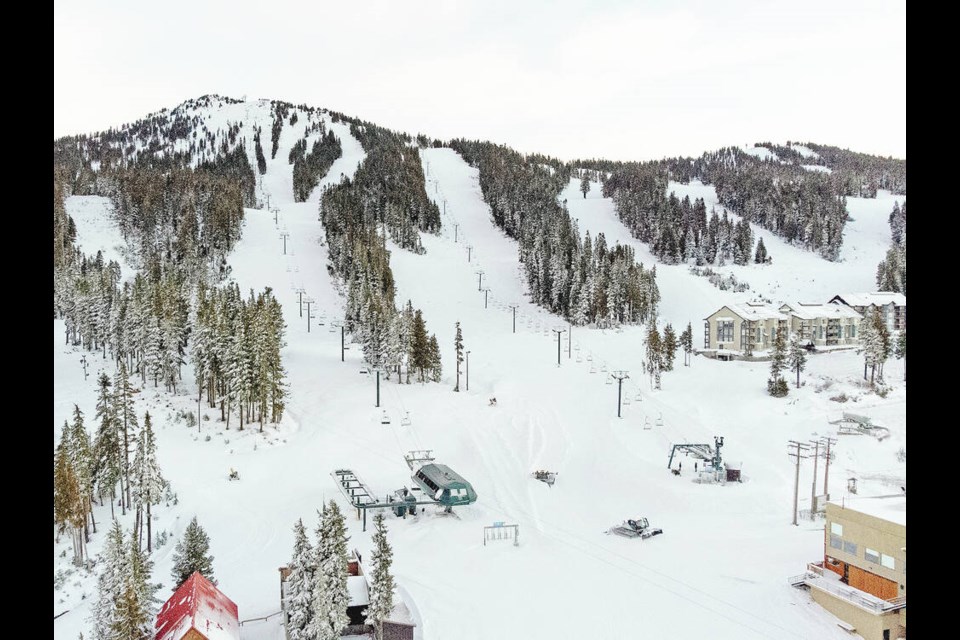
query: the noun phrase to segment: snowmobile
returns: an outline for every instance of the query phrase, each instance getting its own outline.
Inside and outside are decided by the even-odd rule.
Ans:
[[[643,517],[635,519],[628,519],[621,525],[610,528],[607,532],[625,537],[646,539],[663,533],[662,528],[653,528],[649,526],[648,519]]]

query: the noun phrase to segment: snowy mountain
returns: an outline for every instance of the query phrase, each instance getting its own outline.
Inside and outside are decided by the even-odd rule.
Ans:
[[[380,236],[388,252],[397,305],[412,301],[438,338],[443,367],[441,383],[403,384],[368,373],[361,345],[340,337],[346,306],[345,285],[329,267],[329,241],[318,214],[323,189],[354,179],[375,132],[321,109],[269,102],[208,96],[150,116],[132,126],[58,142],[70,188],[64,202],[82,253],[119,261],[123,281],[149,264],[143,248],[124,236],[109,196],[92,195],[103,163],[199,168],[243,149],[250,168],[252,197],[243,196],[242,229],[222,251],[226,274],[244,295],[270,287],[281,306],[287,330],[281,354],[289,386],[280,424],[227,429],[219,411],[201,403],[188,350],[175,393],[135,375],[137,412],[154,418],[158,461],[174,495],[153,508],[153,531],[163,539],[151,553],[161,601],[170,596],[173,548],[194,515],[209,535],[218,587],[239,606],[241,626],[243,640],[280,640],[278,568],[290,561],[296,520],[313,530],[321,504],[335,498],[347,516],[351,548],[370,554],[372,526],[366,530],[330,475],[335,469],[353,469],[380,496],[412,484],[404,453],[425,448],[471,483],[479,500],[446,516],[431,506],[415,517],[386,517],[399,594],[421,639],[699,637],[707,630],[715,638],[847,638],[836,619],[786,580],[823,556],[823,520],[792,522],[794,474],[786,443],[837,435],[833,422],[846,410],[866,414],[890,430],[889,439],[840,435],[829,477],[831,498],[851,504],[898,492],[905,481],[906,397],[905,360],[888,360],[881,395],[863,380],[863,357],[850,349],[813,354],[786,399],[767,395],[768,361],[719,362],[696,354],[685,367],[681,355],[656,390],[644,370],[646,328],[642,325],[574,326],[532,302],[517,243],[494,223],[481,191],[479,171],[441,141],[419,146],[425,194],[441,213],[439,232],[418,230],[423,253],[403,249],[387,231]],[[660,328],[669,322],[678,333],[691,323],[695,349],[703,346],[703,319],[723,305],[751,300],[825,302],[842,291],[874,291],[876,270],[891,244],[888,216],[906,198],[880,189],[874,199],[849,196],[840,258],[832,262],[754,226],[774,260],[769,264],[728,265],[714,270],[748,284],[747,291],[721,290],[683,264],[659,264],[648,244],[635,239],[597,183],[583,196],[580,179],[572,176],[559,197],[581,230],[634,249],[637,261],[656,270]],[[54,445],[77,404],[94,434],[99,371],[114,377],[116,364],[101,352],[66,343],[64,320],[54,320]],[[54,637],[90,637],[90,605],[96,593],[96,573],[71,566],[69,535],[54,544]],[[684,458],[680,476],[667,469],[671,444],[712,442],[722,435],[724,460],[742,469],[743,482],[720,485],[695,481],[694,458]],[[338,138],[342,151],[303,203],[294,201],[292,149],[304,139],[309,150],[321,136],[320,127]],[[606,535],[609,526],[642,516],[665,533],[646,540]],[[669,181],[668,190],[722,211],[713,185]],[[519,524],[519,544],[483,541],[484,525]],[[102,550],[111,506],[94,507],[99,528],[89,544],[91,559]],[[454,326],[460,322],[467,358],[455,393]],[[800,467],[800,509],[809,509],[814,466],[808,459]],[[552,487],[530,477],[539,468],[559,473]],[[748,154],[777,160],[775,151],[755,146]],[[819,156],[807,146],[792,146],[809,163]],[[259,171],[255,138],[258,131],[266,170]],[[160,252],[175,246],[173,236],[155,240]],[[114,510],[125,530],[135,516]],[[621,390],[608,374],[627,371]],[[856,495],[846,491],[849,477],[860,480]]]

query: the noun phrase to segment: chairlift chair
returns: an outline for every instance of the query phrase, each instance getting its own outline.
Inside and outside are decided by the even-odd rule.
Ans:
[[[661,412],[658,417],[656,421],[656,426],[658,427],[662,427],[663,423],[662,412]]]
[[[390,418],[387,412],[384,410],[382,414],[381,420],[381,424],[391,424]]]
[[[591,365],[590,369],[590,373],[592,374],[596,373],[596,369],[595,366]]]
[[[624,396],[622,402],[623,405],[630,405],[631,403],[629,396]]]
[[[646,430],[650,430],[652,429],[652,425],[651,425],[648,417],[645,417],[645,419],[643,429]]]
[[[406,411],[404,416],[401,420],[401,425],[406,426],[410,426],[412,422],[410,418],[409,411]]]
[[[607,385],[611,385],[613,384],[613,380],[612,378],[608,376],[606,379],[606,383]]]

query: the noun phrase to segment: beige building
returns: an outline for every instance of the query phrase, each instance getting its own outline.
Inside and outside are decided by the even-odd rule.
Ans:
[[[789,579],[794,586],[808,588],[814,601],[843,621],[842,626],[868,640],[893,640],[906,636],[906,497],[889,498],[859,498],[854,504],[827,502],[823,561],[809,564],[805,573]]]
[[[906,331],[906,299],[904,294],[893,292],[871,292],[869,293],[855,293],[835,295],[829,302],[844,304],[863,314],[871,307],[877,308],[889,331]]]
[[[797,334],[803,344],[812,344],[816,346],[838,346],[858,344],[857,331],[862,315],[854,309],[844,304],[786,303],[779,308],[780,312],[789,317],[788,331]]]
[[[736,357],[750,354],[755,351],[772,349],[777,330],[787,330],[788,317],[767,303],[749,303],[725,305],[705,319],[704,350],[715,350],[718,357]]]

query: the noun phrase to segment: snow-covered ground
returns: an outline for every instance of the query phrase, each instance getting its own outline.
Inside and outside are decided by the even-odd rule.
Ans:
[[[851,351],[811,356],[800,387],[781,400],[766,395],[767,364],[694,359],[663,376],[663,390],[653,391],[641,371],[642,328],[607,331],[574,328],[568,357],[568,334],[562,334],[559,367],[555,329],[569,327],[526,301],[514,243],[493,225],[477,184],[477,173],[450,149],[425,149],[427,192],[446,212],[439,236],[423,235],[424,256],[391,247],[398,306],[410,298],[440,342],[444,366],[443,383],[402,385],[381,379],[379,409],[374,376],[361,373],[360,347],[350,347],[341,363],[340,331],[330,323],[342,318],[342,302],[328,274],[315,193],[307,204],[292,203],[286,154],[297,137],[286,133],[261,185],[279,214],[248,208],[243,236],[229,261],[242,290],[271,286],[281,302],[288,328],[283,358],[291,382],[288,409],[279,427],[225,431],[218,412],[205,410],[199,428],[189,429],[175,417],[180,410],[198,410],[189,366],[175,397],[145,385],[137,405],[155,418],[159,462],[178,500],[155,509],[154,529],[172,535],[154,554],[154,579],[165,583],[160,597],[169,596],[172,549],[194,514],[209,535],[219,587],[239,605],[241,621],[279,611],[277,568],[290,558],[296,518],[313,530],[322,501],[336,499],[347,509],[330,474],[335,468],[353,468],[380,494],[411,484],[402,453],[425,447],[474,484],[479,500],[449,518],[430,509],[413,519],[387,517],[397,582],[424,639],[677,637],[752,638],[847,638],[833,617],[785,581],[823,554],[823,522],[790,523],[794,472],[786,444],[836,432],[828,423],[846,409],[868,414],[892,431],[888,440],[841,436],[829,474],[832,497],[846,497],[846,477],[860,477],[859,497],[893,493],[906,474],[895,453],[905,445],[905,387],[900,360],[885,367],[891,392],[882,399],[861,385],[862,360]],[[841,263],[829,263],[761,231],[774,264],[734,268],[757,292],[780,300],[824,300],[844,290],[872,290],[874,268],[890,242],[885,220],[894,199],[882,195],[876,202],[849,198],[851,215]],[[696,345],[702,340],[702,319],[722,304],[748,295],[720,291],[682,266],[657,265],[663,317],[679,330],[692,321]],[[63,324],[54,321],[54,441],[76,402],[94,430],[96,367],[113,368],[93,353],[90,379],[84,380],[79,350],[63,345]],[[742,465],[745,483],[722,486],[693,483],[693,458],[686,458],[679,478],[666,470],[670,443],[712,441],[725,436],[724,459]],[[631,238],[596,185],[585,200],[572,182],[564,196],[581,229],[633,244],[646,267],[655,264],[646,248]],[[54,595],[54,637],[73,640],[84,631],[95,581],[74,572]],[[470,390],[454,393],[453,324],[460,320],[470,357]],[[326,180],[352,173],[364,153],[345,127],[331,125],[345,149]],[[630,540],[603,533],[611,526],[641,515],[665,533],[649,540]],[[519,543],[483,543],[483,527],[497,521],[519,524]],[[284,632],[275,618],[242,626],[243,640],[281,640]],[[351,546],[368,555],[371,535],[348,509]],[[617,418],[617,384],[607,384],[604,369],[628,369],[621,419]],[[117,243],[116,232],[89,236],[83,227],[77,238],[87,252]],[[801,468],[800,508],[809,507],[812,464]],[[314,301],[311,331],[300,313],[298,287]],[[552,488],[529,477],[540,467],[560,473]],[[55,566],[68,567],[69,542],[55,544]],[[695,183],[674,190],[711,196],[712,189]],[[109,506],[97,509],[98,524],[109,520]],[[226,480],[231,466],[241,474],[239,483]],[[509,304],[519,304],[515,334]],[[104,535],[97,533],[90,550],[98,552]],[[284,256],[280,231],[290,233]]]

